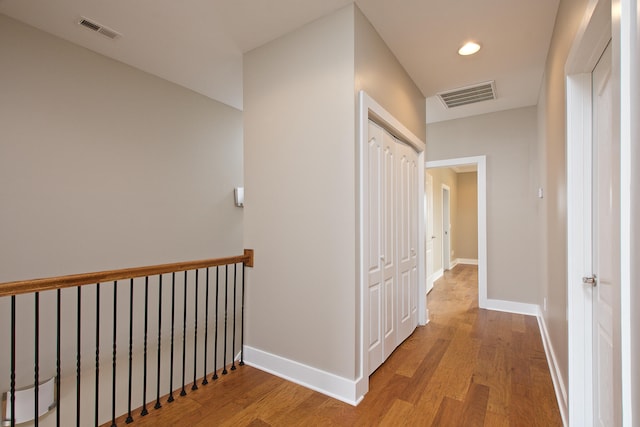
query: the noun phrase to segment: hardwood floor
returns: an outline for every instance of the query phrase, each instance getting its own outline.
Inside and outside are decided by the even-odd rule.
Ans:
[[[477,308],[477,266],[459,265],[438,280],[429,296],[430,324],[417,329],[370,378],[370,390],[359,406],[354,407],[247,366],[217,381],[157,410],[153,410],[145,417],[135,416],[134,426],[341,426],[562,426],[561,419],[537,324],[534,317],[482,310]],[[125,425],[123,416],[116,425]]]

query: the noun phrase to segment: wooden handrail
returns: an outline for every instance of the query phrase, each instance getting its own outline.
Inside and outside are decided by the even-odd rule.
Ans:
[[[182,262],[158,265],[106,271],[37,279],[0,283],[0,297],[45,291],[105,282],[170,273],[231,264],[242,263],[249,267],[253,267],[253,249],[244,249],[244,255],[213,259]]]

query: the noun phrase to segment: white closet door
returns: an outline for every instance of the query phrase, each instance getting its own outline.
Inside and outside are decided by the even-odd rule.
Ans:
[[[413,331],[417,324],[417,196],[418,176],[417,153],[410,147],[398,141],[395,148],[398,160],[397,210],[398,214],[397,222],[398,288],[397,298],[398,302],[398,322],[397,345],[405,340]]]
[[[368,344],[369,374],[376,370],[399,344],[410,335],[417,325],[417,276],[418,174],[417,153],[410,147],[398,141],[376,124],[370,122],[365,158],[364,239],[368,275],[365,302],[368,311],[368,325],[369,339]]]
[[[396,189],[397,174],[396,151],[396,141],[389,133],[383,132],[383,181],[382,185],[383,197],[383,208],[384,212],[382,216],[383,236],[382,256],[383,266],[384,299],[383,304],[384,309],[383,320],[384,330],[383,361],[387,358],[395,348],[397,344],[397,318],[396,314],[398,310],[397,295],[397,282],[398,284],[396,257],[397,223],[395,202],[397,198]]]
[[[365,301],[369,310],[368,326],[369,330],[369,373],[374,372],[397,346],[397,295],[396,218],[397,212],[395,198],[397,183],[396,142],[394,138],[376,124],[370,122],[367,150],[366,169],[367,189],[365,197],[365,242],[368,266],[368,287]]]
[[[382,187],[383,141],[383,129],[370,122],[369,129],[365,167],[366,171],[364,175],[366,182],[364,218],[364,241],[366,261],[368,265],[367,288],[365,299],[369,314],[368,323],[369,334],[368,351],[369,373],[373,372],[384,360],[383,347],[383,262],[382,258],[383,248],[383,231],[382,221],[383,207],[382,200],[383,196]]]

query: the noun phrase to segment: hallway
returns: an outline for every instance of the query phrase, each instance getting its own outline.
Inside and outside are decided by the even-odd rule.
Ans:
[[[163,409],[151,411],[144,419],[135,412],[133,426],[177,425],[184,426],[274,426],[309,425],[360,426],[383,425],[440,426],[557,426],[562,425],[536,319],[532,317],[477,309],[477,266],[459,265],[438,280],[429,296],[430,323],[416,330],[371,377],[369,392],[359,406],[354,407],[247,366],[177,400],[174,404],[163,403]],[[125,425],[123,416],[116,424]]]

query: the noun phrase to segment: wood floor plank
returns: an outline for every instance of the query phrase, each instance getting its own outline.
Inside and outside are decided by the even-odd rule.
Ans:
[[[396,399],[384,416],[380,421],[379,426],[391,427],[392,426],[405,426],[410,424],[413,418],[414,406],[400,399]]]
[[[463,407],[463,403],[457,400],[445,396],[441,402],[437,413],[431,425],[435,427],[457,427],[461,426],[461,412]]]
[[[508,416],[489,411],[485,415],[485,426],[489,427],[509,427],[510,425]]]
[[[472,383],[465,399],[461,417],[461,426],[470,427],[483,426],[484,424],[486,414],[489,395],[489,387],[476,383]]]
[[[397,397],[413,404],[417,403],[420,398],[428,386],[435,371],[439,365],[451,341],[446,341],[442,339],[438,339],[429,352],[425,357],[413,376],[405,389]]]
[[[552,427],[562,423],[536,317],[478,309],[476,266],[458,265],[438,280],[428,298],[430,323],[417,329],[370,378],[369,391],[361,403],[355,407],[248,366],[243,367],[169,404],[163,399],[163,407],[144,417],[139,417],[140,409],[134,411],[135,422],[130,427],[163,426],[250,426],[254,427],[305,426],[466,426],[537,426]],[[125,426],[124,417],[117,419],[116,426]]]

